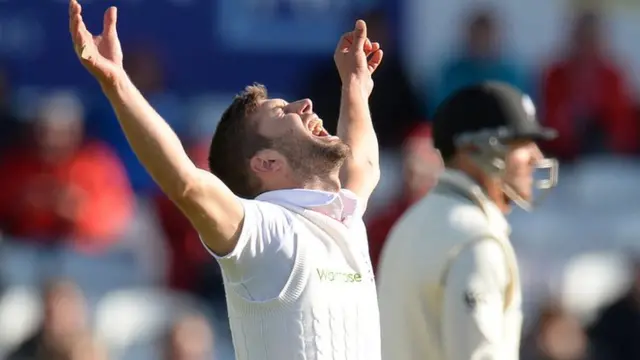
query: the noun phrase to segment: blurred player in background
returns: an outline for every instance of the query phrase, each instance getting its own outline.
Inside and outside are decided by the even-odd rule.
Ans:
[[[547,190],[556,184],[557,162],[544,158],[535,141],[554,138],[554,131],[539,126],[531,98],[504,83],[488,82],[462,89],[451,96],[439,107],[434,118],[433,133],[434,145],[441,153],[446,168],[437,185],[428,195],[412,207],[393,229],[383,251],[378,272],[379,295],[384,360],[518,360],[522,318],[519,276],[515,253],[509,240],[510,229],[504,215],[509,211],[513,202],[527,209],[532,208],[533,186]],[[548,179],[534,183],[533,171],[541,168],[549,171]]]
[[[308,99],[289,103],[280,99],[268,99],[265,87],[253,85],[237,96],[223,115],[212,141],[209,162],[211,172],[200,170],[190,161],[175,133],[149,104],[131,82],[122,67],[122,53],[116,30],[116,8],[111,8],[105,13],[103,34],[95,37],[86,29],[77,0],[70,0],[70,30],[76,52],[81,62],[98,81],[112,105],[130,144],[141,162],[167,196],[173,200],[195,227],[207,248],[218,260],[222,268],[234,345],[237,359],[315,359],[380,360],[379,314],[373,273],[368,256],[366,233],[362,217],[368,199],[379,179],[378,146],[369,111],[368,99],[373,89],[372,75],[382,60],[381,45],[368,41],[365,22],[358,21],[354,30],[342,36],[334,57],[342,82],[342,99],[337,138],[325,132]]]

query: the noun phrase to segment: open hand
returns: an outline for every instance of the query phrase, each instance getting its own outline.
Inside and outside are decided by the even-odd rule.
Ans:
[[[117,11],[116,7],[111,7],[104,13],[104,21],[102,33],[97,36],[92,35],[87,29],[82,17],[82,9],[77,0],[69,0],[69,29],[73,42],[75,51],[81,62],[90,73],[102,84],[113,82],[124,73],[123,66],[123,56],[120,42],[116,31]]]
[[[381,63],[383,56],[383,52],[380,47],[379,43],[370,41],[367,37],[367,30],[366,23],[362,20],[357,20],[354,30],[346,33],[342,36],[334,54],[334,60],[342,81],[343,86],[351,83],[356,82],[363,87],[364,94],[368,97],[371,93],[373,88],[373,81],[371,77]]]

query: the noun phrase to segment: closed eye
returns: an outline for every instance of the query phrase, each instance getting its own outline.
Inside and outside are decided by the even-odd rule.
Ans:
[[[281,117],[285,115],[284,106],[276,106],[272,108],[272,110],[273,112],[280,117]]]

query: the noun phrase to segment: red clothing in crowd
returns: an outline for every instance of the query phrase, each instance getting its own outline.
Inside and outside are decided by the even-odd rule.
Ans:
[[[132,215],[134,198],[124,170],[117,156],[105,145],[95,142],[84,144],[70,159],[57,164],[43,163],[35,152],[27,150],[20,150],[7,154],[0,166],[0,229],[7,234],[25,241],[42,242],[54,242],[69,238],[80,250],[91,251],[98,251],[107,247],[117,241],[127,225]]]
[[[422,198],[436,183],[438,174],[442,167],[441,159],[433,147],[431,135],[431,128],[428,124],[424,123],[414,127],[405,140],[403,146],[403,195],[390,205],[380,214],[371,219],[367,224],[367,229],[369,244],[369,249],[372,266],[376,270],[383,247],[389,232],[396,222],[411,205]]]
[[[378,263],[387,237],[390,231],[396,222],[413,203],[404,199],[391,204],[384,212],[377,216],[367,223],[367,229],[369,245],[369,250],[371,261],[374,271],[377,270]]]
[[[558,131],[559,137],[548,144],[548,149],[561,158],[570,159],[578,155],[582,146],[580,129],[586,124],[575,123],[586,119],[597,121],[597,126],[604,131],[605,145],[610,151],[623,154],[635,152],[638,147],[638,127],[633,103],[622,73],[615,65],[604,60],[599,60],[591,62],[566,60],[553,65],[546,72],[543,82],[542,117],[545,123]]]
[[[198,284],[198,275],[203,263],[212,260],[202,246],[197,233],[189,221],[173,203],[165,196],[159,194],[156,200],[156,208],[161,226],[169,243],[170,250],[168,254],[169,258],[168,260],[169,286],[174,289],[187,290],[193,290]]]

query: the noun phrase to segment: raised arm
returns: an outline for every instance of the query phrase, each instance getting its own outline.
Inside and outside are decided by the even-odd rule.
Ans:
[[[87,29],[82,18],[80,4],[75,0],[70,0],[69,12],[70,20],[70,31],[76,52],[81,62],[98,81],[114,110],[130,145],[143,165],[168,197],[175,202],[192,223],[210,249],[223,256],[234,248],[244,217],[244,213],[241,203],[221,181],[209,172],[198,169],[188,157],[178,137],[170,127],[149,104],[127,76],[122,66],[122,52],[116,30],[117,11],[115,7],[110,8],[105,12],[103,33],[94,37]]]
[[[342,81],[342,93],[337,135],[351,148],[352,155],[344,164],[341,175],[343,187],[352,191],[366,202],[377,185],[380,175],[378,142],[373,126],[368,101],[373,88],[373,81],[371,76],[381,62],[383,54],[378,43],[368,41],[365,21],[357,20],[354,31],[347,33],[342,37],[334,55],[334,59]]]

